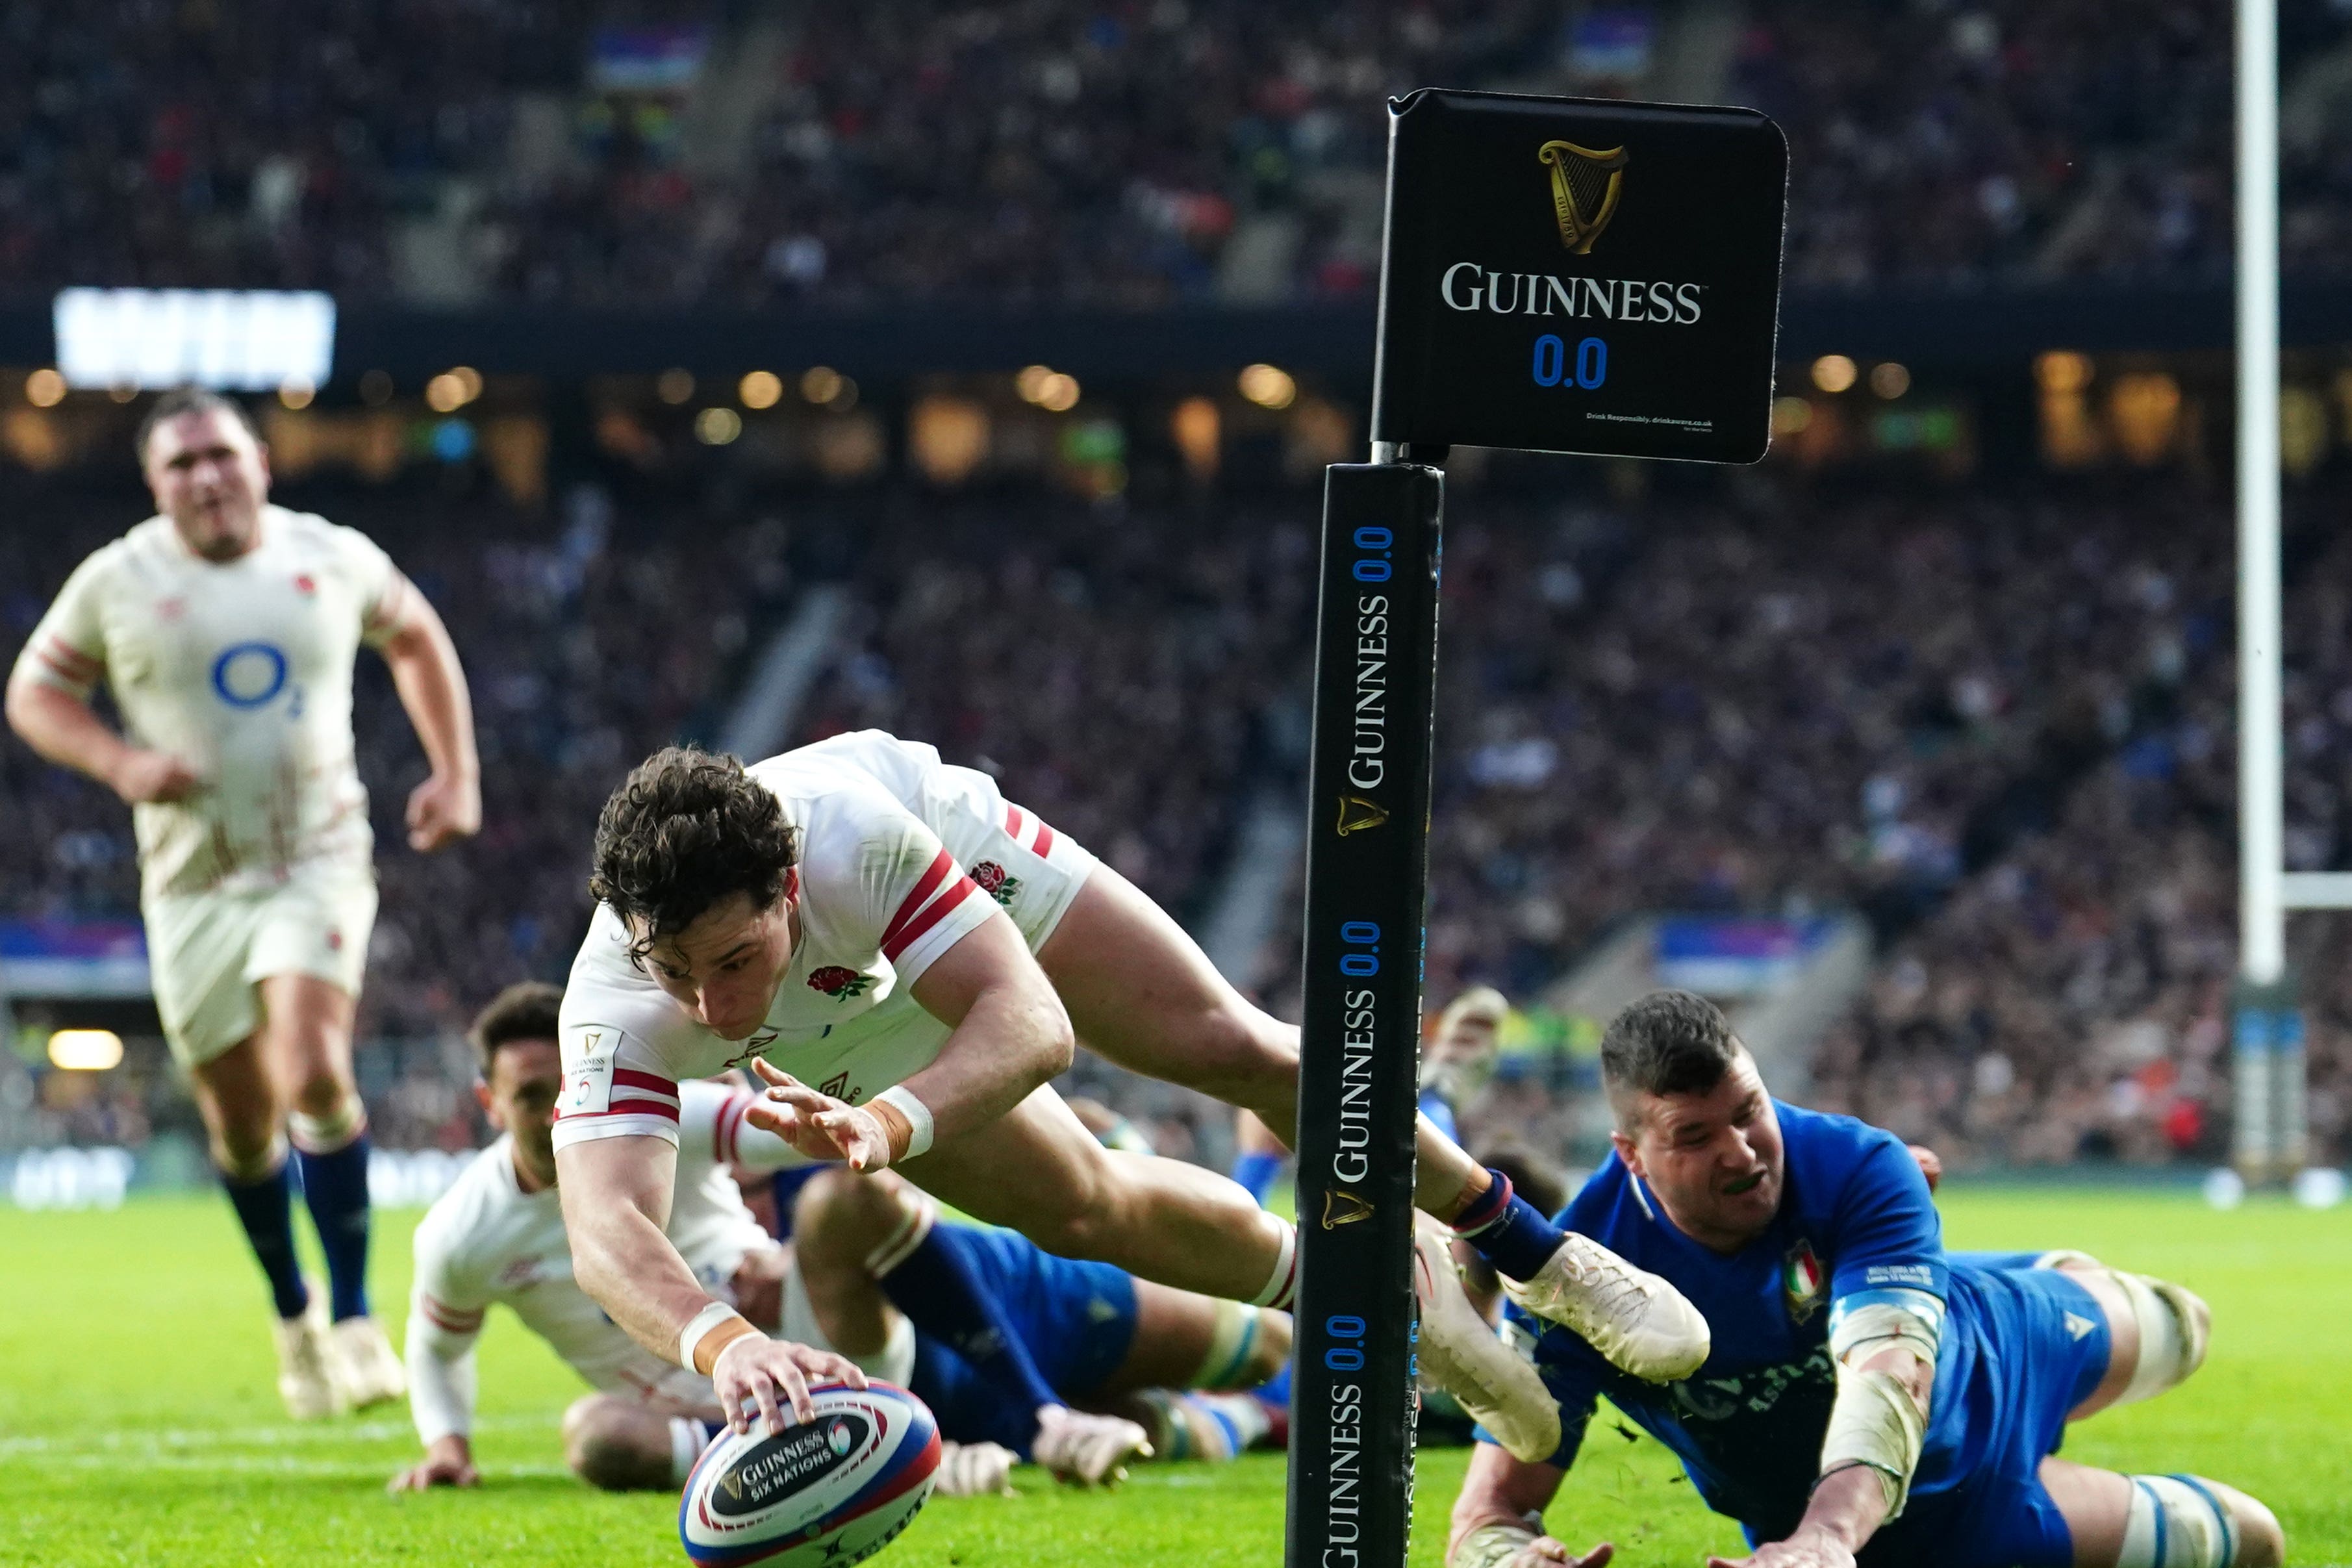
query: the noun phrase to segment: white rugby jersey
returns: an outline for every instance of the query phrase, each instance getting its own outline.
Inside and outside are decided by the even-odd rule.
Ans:
[[[365,867],[372,848],[365,793],[355,764],[351,710],[356,647],[388,635],[411,588],[385,553],[364,535],[316,516],[265,506],[256,547],[229,563],[212,563],[188,550],[167,517],[152,517],[88,557],[70,576],[16,660],[18,672],[85,699],[101,678],[109,684],[129,734],[138,745],[179,755],[204,782],[186,800],[134,806],[144,897],[266,884],[297,862],[325,858]]]
[[[951,1031],[917,1004],[910,986],[931,963],[998,909],[964,871],[963,858],[1003,828],[1005,807],[986,775],[941,763],[934,748],[870,730],[836,737],[766,760],[748,772],[782,799],[784,819],[800,832],[800,941],[762,1026],[746,1041],[728,1041],[698,1024],[629,958],[626,927],[608,907],[599,907],[566,984],[560,1035],[566,1078],[553,1131],[557,1148],[607,1136],[646,1133],[676,1141],[678,1085],[761,1056],[823,1091],[858,1103],[928,1065]]]
[[[413,1414],[422,1440],[470,1431],[473,1404],[472,1350],[490,1304],[505,1303],[591,1385],[602,1390],[703,1406],[717,1403],[711,1381],[638,1346],[576,1283],[557,1188],[527,1194],[519,1187],[509,1134],[482,1151],[428,1212],[414,1235],[415,1274],[407,1338]],[[728,1168],[741,1152],[758,1169],[801,1162],[780,1141],[741,1121],[755,1095],[749,1089],[700,1081],[679,1085],[685,1131],[667,1235],[705,1288],[722,1300],[730,1299],[730,1280],[748,1252],[774,1243],[744,1203]]]

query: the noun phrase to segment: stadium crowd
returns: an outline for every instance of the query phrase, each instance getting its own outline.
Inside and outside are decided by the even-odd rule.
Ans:
[[[1428,984],[1434,1000],[1485,982],[1528,1001],[1625,914],[1663,910],[1801,915],[1851,906],[1869,915],[1885,954],[1868,994],[1823,1047],[1817,1090],[1968,1163],[2210,1155],[2226,1117],[2226,1001],[2234,952],[2227,533],[2216,499],[2172,479],[2082,479],[2021,490],[1773,473],[1623,496],[1580,482],[1565,501],[1483,491],[1449,529]],[[383,898],[361,1027],[393,1045],[362,1068],[386,1146],[463,1145],[476,1131],[455,1036],[469,1008],[518,973],[561,977],[588,909],[582,871],[595,812],[622,770],[678,733],[712,734],[750,647],[814,571],[847,574],[850,616],[802,715],[803,739],[873,724],[937,742],[1191,918],[1229,861],[1246,784],[1291,778],[1300,760],[1315,551],[1301,496],[1094,504],[1024,490],[939,495],[888,488],[710,517],[686,500],[579,489],[541,520],[483,500],[447,503],[354,492],[320,501],[382,539],[443,611],[467,659],[478,711],[488,807],[482,837],[454,856],[408,855],[388,818],[423,766],[381,671],[363,660],[357,731],[377,813]],[[26,832],[0,836],[0,916],[125,917],[136,905],[127,819],[116,802],[14,747],[0,749],[0,789]],[[2294,576],[2293,853],[2298,867],[2338,864],[2347,831],[2331,782],[2352,739],[2351,668],[2334,555]],[[2333,1148],[2352,1106],[2352,989],[2312,952],[2315,1125]],[[103,512],[36,498],[65,520],[55,533],[4,537],[7,624],[21,637]],[[1267,944],[1259,989],[1287,1007],[1295,931]],[[1541,1086],[1508,1085],[1514,1117],[1551,1125]],[[167,1113],[110,1101],[69,1108],[82,1121]],[[1218,1149],[1221,1132],[1167,1122],[1167,1140]]]
[[[2231,994],[2237,960],[2235,668],[2226,637],[2194,638],[2187,681],[2074,789],[2051,832],[2024,837],[1885,956],[1864,1004],[1825,1043],[1814,1071],[1826,1098],[1964,1161],[2049,1164],[2088,1155],[2155,1162],[2177,1156],[2217,1160],[2227,1152]],[[2343,584],[2352,548],[2320,540],[2289,565],[2286,709],[2288,868],[2339,869],[2352,856],[2340,795],[2346,752],[2352,740],[2352,668]],[[2344,979],[2352,937],[2334,917],[2290,920],[2290,962],[2303,978],[2309,1059],[2309,1118],[2315,1160],[2339,1163],[2352,1152],[2352,992]],[[2328,498],[2310,498],[2306,519],[2326,519]]]
[[[1818,286],[2214,275],[2227,259],[2229,18],[2222,0],[1964,0],[1891,10],[1857,0],[1797,0],[1729,15],[1670,5],[1577,10],[1528,0],[1266,7],[1228,0],[1043,0],[993,8],[931,1],[764,13],[740,6],[651,36],[653,71],[633,51],[649,44],[577,0],[492,7],[454,0],[289,9],[231,0],[159,10],[27,0],[0,26],[0,278],[30,293],[71,284],[306,286],[367,300],[402,292],[595,305],[875,303],[947,298],[1146,307],[1192,297],[1307,298],[1360,295],[1377,273],[1383,97],[1422,84],[1611,94],[1694,90],[1774,112],[1793,147],[1790,279]],[[2284,235],[2291,266],[2339,268],[2349,152],[2332,88],[2352,19],[2336,0],[2290,0],[2281,9],[2289,124]]]

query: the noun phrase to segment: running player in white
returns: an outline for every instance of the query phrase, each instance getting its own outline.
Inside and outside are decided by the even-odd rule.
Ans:
[[[1073,1411],[1051,1391],[1008,1383],[997,1348],[982,1342],[962,1353],[927,1339],[887,1301],[882,1276],[929,1291],[956,1291],[955,1256],[930,1256],[978,1236],[977,1283],[1021,1288],[1036,1300],[998,1303],[999,1320],[1036,1344],[1052,1370],[1110,1394],[1155,1384],[1241,1387],[1265,1380],[1287,1359],[1287,1321],[1127,1280],[1066,1278],[1095,1267],[1024,1256],[1017,1239],[937,1223],[933,1205],[892,1177],[823,1173],[799,1194],[801,1226],[791,1247],[778,1246],[741,1200],[729,1167],[757,1173],[807,1163],[797,1152],[742,1119],[756,1097],[742,1087],[697,1079],[680,1084],[679,1180],[665,1232],[707,1288],[756,1323],[807,1348],[796,1359],[813,1376],[845,1375],[837,1344],[867,1373],[914,1389],[932,1405],[948,1435],[940,1483],[950,1496],[1002,1490],[1018,1448],[1063,1477],[1091,1485],[1150,1447],[1133,1421]],[[478,1481],[470,1444],[475,1398],[474,1348],[490,1304],[505,1303],[595,1389],[571,1405],[562,1422],[567,1463],[587,1482],[609,1489],[679,1486],[721,1416],[710,1381],[646,1352],[619,1330],[575,1284],[558,1198],[551,1129],[561,1082],[557,987],[528,981],[509,987],[481,1012],[470,1032],[482,1069],[476,1095],[501,1137],[477,1157],[419,1225],[407,1343],[411,1410],[426,1455],[391,1481],[394,1491]],[[1234,1406],[1170,1394],[1159,1404],[1214,1438],[1226,1427],[1235,1447],[1266,1430],[1244,1395]]]
[[[751,1407],[773,1422],[778,1394],[804,1409],[803,1381],[791,1358],[701,1287],[660,1231],[673,1180],[678,1081],[750,1063],[776,1088],[757,1117],[808,1153],[868,1170],[904,1163],[911,1179],[975,1217],[1018,1230],[1050,1253],[1111,1263],[1144,1279],[1204,1294],[1285,1308],[1295,1288],[1295,1232],[1228,1180],[1186,1165],[1103,1150],[1047,1086],[1080,1038],[1115,1062],[1248,1106],[1286,1138],[1297,1120],[1297,1035],[1235,994],[1171,920],[1117,873],[1000,795],[986,774],[942,764],[932,748],[864,731],[744,767],[734,760],[672,748],[638,768],[607,803],[598,827],[592,889],[601,902],[566,990],[562,1040],[566,1083],[554,1138],[580,1283],[642,1344],[713,1377],[729,1416],[748,1429]],[[1672,1288],[1551,1225],[1424,1122],[1419,1142],[1418,1194],[1540,1305],[1643,1377],[1679,1378],[1705,1359],[1706,1326]],[[1423,1363],[1516,1451],[1556,1443],[1556,1411],[1518,1361],[1447,1300],[1423,1314]],[[1460,1296],[1451,1271],[1417,1270],[1424,1290]]]
[[[432,769],[406,803],[409,844],[428,852],[478,830],[480,810],[475,743],[464,673],[440,618],[379,547],[357,531],[268,504],[268,457],[239,406],[208,392],[185,388],[158,399],[136,445],[159,513],[86,559],[71,575],[16,662],[5,696],[7,721],[38,753],[102,782],[133,807],[154,996],[173,1056],[188,1070],[226,1189],[269,1284],[276,1310],[280,1394],[298,1418],[399,1397],[402,1368],[367,1306],[368,1142],[352,1064],[352,1022],[376,906],[367,799],[356,770],[351,720],[352,665],[362,641],[383,656]],[[315,1303],[296,1263],[290,1207],[288,1133],[328,1265],[331,1303]],[[89,706],[98,682],[109,684],[125,731],[118,736]]]

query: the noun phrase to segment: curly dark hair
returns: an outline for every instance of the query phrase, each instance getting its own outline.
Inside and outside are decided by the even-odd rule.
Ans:
[[[508,985],[476,1016],[467,1035],[477,1052],[481,1077],[488,1079],[499,1048],[521,1040],[557,1040],[562,988],[541,981],[523,981]]]
[[[783,818],[779,797],[749,776],[738,757],[676,746],[662,749],[634,770],[599,814],[589,890],[628,923],[633,937],[630,951],[639,961],[662,936],[674,936],[715,905],[740,891],[762,910],[775,904],[798,858],[797,833]]]

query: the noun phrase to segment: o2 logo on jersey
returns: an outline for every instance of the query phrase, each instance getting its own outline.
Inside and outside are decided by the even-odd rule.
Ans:
[[[287,688],[289,666],[286,654],[272,643],[251,641],[229,646],[217,656],[210,669],[211,685],[221,700],[233,708],[248,710],[267,704]]]

